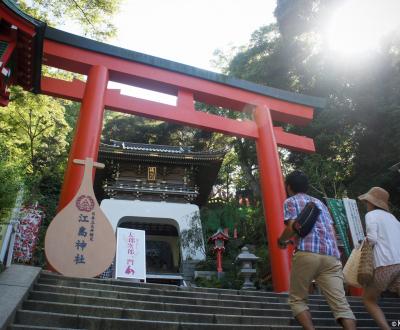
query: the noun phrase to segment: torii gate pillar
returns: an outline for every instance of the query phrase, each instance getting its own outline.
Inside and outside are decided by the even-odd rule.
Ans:
[[[103,123],[104,105],[105,93],[108,82],[108,69],[103,66],[95,65],[90,68],[79,115],[76,125],[76,132],[72,144],[65,173],[58,209],[61,210],[70,202],[78,190],[83,177],[84,168],[73,163],[73,159],[85,159],[88,157],[96,160],[97,158]]]
[[[277,244],[277,240],[284,228],[283,217],[283,203],[286,197],[281,170],[281,166],[278,154],[277,145],[274,133],[270,111],[267,106],[257,106],[254,113],[254,118],[258,128],[258,139],[256,139],[256,144],[259,167],[260,182],[262,193],[262,197],[264,208],[264,215],[266,219],[266,229],[268,240],[269,257],[271,263],[272,279],[275,292],[287,291],[289,287],[289,275],[290,271],[289,264],[289,251],[280,249]]]

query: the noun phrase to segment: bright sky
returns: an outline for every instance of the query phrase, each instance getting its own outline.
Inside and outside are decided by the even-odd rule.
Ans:
[[[275,21],[273,14],[277,0],[124,0],[120,12],[113,20],[118,30],[117,38],[109,42],[120,47],[205,69],[213,71],[219,70],[212,66],[213,52],[217,49],[227,50],[234,46],[241,46],[247,44],[252,33],[260,27]],[[326,31],[321,31],[328,39],[329,50],[341,56],[358,56],[376,48],[382,35],[399,26],[400,0],[349,0],[344,2],[343,6],[332,12],[332,17],[326,21]],[[147,96],[135,89],[144,98],[156,99],[162,103],[175,104],[176,97],[164,97],[152,92]],[[110,87],[122,89],[123,94],[134,95],[133,89],[111,83]],[[76,33],[72,25],[63,29]]]
[[[114,45],[120,47],[208,70],[217,72],[219,70],[212,66],[213,52],[217,49],[228,49],[233,46],[241,46],[248,43],[253,32],[260,27],[275,21],[273,13],[276,6],[276,0],[137,0],[124,0],[120,12],[114,19],[118,32],[117,38],[108,42]],[[121,89],[121,93],[172,105],[176,105],[176,97],[125,85],[110,82],[108,87]],[[77,34],[75,26],[61,28]]]
[[[341,55],[354,57],[364,55],[368,52],[377,48],[380,40],[382,36],[396,29],[399,30],[400,24],[399,16],[400,10],[400,0],[349,0],[342,5],[336,12],[334,12],[330,21],[327,26],[327,32],[328,42],[331,50]]]
[[[113,19],[118,31],[117,38],[109,42],[120,47],[213,71],[219,70],[212,66],[213,52],[217,49],[227,50],[234,46],[241,46],[248,42],[252,33],[260,27],[275,21],[273,14],[277,0],[123,0],[120,11]],[[385,34],[396,28],[400,29],[400,21],[398,17],[400,10],[400,0],[345,0],[337,10],[332,10],[331,17],[326,20],[326,30],[320,32],[328,38],[328,51],[333,51],[343,55],[356,56],[377,47],[380,38]],[[78,33],[79,27],[70,24],[60,28],[73,33]]]
[[[258,28],[275,21],[273,14],[276,4],[276,0],[160,0],[126,0],[122,5],[120,13],[115,19],[114,23],[118,29],[118,38],[110,43],[117,46],[209,70],[216,71],[210,62],[216,49],[226,49],[229,45],[240,46],[248,42],[252,33]]]
[[[113,19],[118,31],[117,37],[108,42],[113,45],[146,54],[216,72],[219,70],[212,65],[213,53],[216,49],[226,50],[233,46],[241,46],[247,44],[253,32],[262,26],[275,22],[274,12],[277,0],[139,0],[123,0],[119,14]],[[173,105],[176,103],[176,97],[111,82],[108,88],[120,88],[122,94],[130,95]],[[58,27],[72,33],[79,34],[79,26],[71,25]]]

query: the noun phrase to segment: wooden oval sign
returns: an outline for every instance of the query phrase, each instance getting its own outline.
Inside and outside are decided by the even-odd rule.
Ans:
[[[110,223],[100,208],[95,197],[92,184],[92,174],[93,166],[101,168],[105,168],[103,164],[97,163],[90,158],[86,158],[86,161],[74,159],[74,163],[78,164],[85,165],[84,174],[81,185],[77,193],[68,205],[57,214],[50,224],[46,233],[45,242],[45,253],[48,261],[55,270],[64,275],[90,278],[99,275],[109,267],[113,260],[115,255],[116,244],[115,233]]]

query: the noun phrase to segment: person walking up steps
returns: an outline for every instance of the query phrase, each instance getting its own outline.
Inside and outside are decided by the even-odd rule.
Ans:
[[[396,292],[400,297],[400,247],[399,243],[400,235],[400,223],[389,211],[388,201],[389,199],[389,193],[381,187],[373,187],[366,193],[357,198],[366,203],[367,213],[365,217],[366,223],[367,238],[368,242],[374,246],[373,251],[375,272],[372,283],[364,288],[363,302],[367,310],[381,329],[390,330],[391,328],[388,324],[382,311],[377,302],[382,292],[386,290]]]
[[[286,248],[289,239],[295,236],[293,229],[293,223],[308,202],[314,202],[321,211],[310,233],[303,238],[295,238],[296,249],[292,259],[292,265],[290,277],[289,304],[295,317],[305,330],[314,329],[311,314],[307,305],[310,284],[315,280],[325,297],[338,323],[345,329],[356,329],[355,317],[346,299],[343,283],[343,274],[332,219],[326,206],[318,199],[307,195],[308,185],[308,178],[302,171],[294,171],[287,176],[285,181],[287,192],[290,197],[284,202],[284,219],[286,227],[278,240],[279,248]]]

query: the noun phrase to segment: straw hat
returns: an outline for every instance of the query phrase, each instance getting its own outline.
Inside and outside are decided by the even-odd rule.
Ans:
[[[367,201],[376,206],[382,209],[389,211],[388,201],[389,199],[389,193],[385,190],[383,188],[377,187],[372,187],[368,192],[364,194],[359,196],[358,199],[362,201]]]

